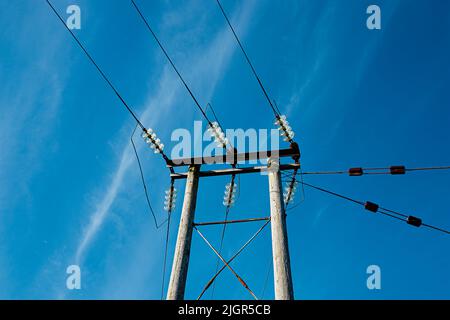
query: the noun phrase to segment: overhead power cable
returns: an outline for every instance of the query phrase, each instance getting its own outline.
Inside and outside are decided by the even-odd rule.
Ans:
[[[258,299],[254,293],[243,279],[242,277],[237,274],[237,273],[214,247],[198,229],[195,225],[194,228],[200,236],[211,249],[220,259],[224,264],[232,273],[237,279],[244,288],[252,295],[255,300],[259,300]]]
[[[286,212],[295,208],[303,202],[305,198],[304,186],[301,182],[303,182],[303,174],[302,167],[301,164],[299,168],[294,169],[292,173],[281,172],[282,178],[287,178],[281,181],[286,184],[284,195],[285,208]],[[298,171],[300,176],[302,192],[302,197],[300,201],[295,205],[289,208],[288,208],[293,201],[297,188],[298,183],[297,179]],[[299,163],[298,158],[295,163]]]
[[[174,180],[171,180],[171,184],[169,196],[167,198],[170,200],[166,207],[168,211],[168,217],[159,225],[149,199],[148,191],[145,180],[139,156],[133,139],[137,126],[136,126],[130,138],[132,145],[136,158],[138,165],[143,186],[146,198],[147,203],[150,211],[153,217],[156,229],[158,229],[164,225],[167,221],[167,227],[166,231],[165,244],[164,256],[163,265],[162,275],[161,296],[161,300],[165,299],[164,298],[164,294],[165,280],[167,260],[168,249],[169,235],[170,230],[171,214],[175,204],[175,200],[174,193],[175,195]]]
[[[226,228],[227,224],[228,223],[224,223],[222,227],[221,237],[220,240],[218,253],[219,253],[220,256],[222,253],[223,245],[226,232]],[[227,222],[230,210],[231,207],[229,206],[226,207],[225,217],[224,221]],[[214,297],[216,282],[214,282],[212,286],[211,293],[211,299],[215,298]],[[216,274],[219,268],[220,260],[220,259],[218,256],[216,259],[216,263],[215,272]]]
[[[403,221],[410,225],[417,227],[424,226],[450,235],[450,231],[437,227],[427,224],[423,223],[421,219],[413,216],[408,215],[395,211],[381,207],[377,204],[369,201],[363,202],[331,191],[326,189],[309,184],[305,182],[300,182],[306,186],[317,190],[340,198],[357,204],[363,206],[367,210],[374,213],[380,213],[386,216],[399,220]]]
[[[168,220],[166,232],[165,242],[165,246],[163,264],[162,278],[161,293],[161,300],[164,300],[164,291],[166,274],[167,264],[168,249],[169,241],[170,228],[171,216],[171,212],[169,212],[168,215]]]
[[[169,243],[170,226],[172,211],[174,210],[175,206],[176,194],[176,190],[174,187],[174,179],[171,179],[171,183],[168,192],[166,192],[166,199],[165,208],[168,212],[168,220],[166,232],[165,243],[164,257],[163,264],[162,278],[161,293],[161,300],[165,299],[164,298],[164,292],[167,264],[168,249]]]
[[[217,144],[227,150],[227,145],[230,144],[232,151],[236,150],[233,148],[226,137],[224,132],[218,121],[211,122],[205,111],[201,106],[194,94],[181,74],[165,48],[159,39],[142,12],[134,0],[131,0],[132,5],[133,5],[144,24],[155,40],[172,67],[183,84],[197,107],[207,122],[209,131],[214,138]]]
[[[207,121],[209,125],[213,125],[212,124],[205,112],[201,106],[190,88],[175,65],[173,61],[162,44],[144,16],[143,14],[137,5],[134,0],[131,0],[132,3],[138,14],[144,23],[147,28],[150,32],[155,40],[167,59],[174,70],[185,87],[196,105],[199,110],[203,116]]]
[[[261,295],[261,300],[264,300],[264,298],[268,282],[271,269],[272,269],[271,266],[273,262],[273,261],[272,257],[269,257],[268,261],[266,265],[267,265],[267,270],[265,279]]]
[[[214,116],[216,120],[215,122],[211,122],[207,115],[205,110],[201,106],[197,99],[190,88],[177,68],[175,64],[164,47],[154,31],[153,30],[147,20],[138,6],[134,0],[131,1],[138,14],[153,37],[179,78],[185,87],[192,99],[203,116],[206,120],[208,124],[208,130],[215,140],[217,145],[222,147],[227,151],[227,145],[230,144],[232,151],[235,152],[235,148],[233,148],[226,137],[214,111],[214,110],[210,104],[207,104],[210,106]]]
[[[142,131],[141,137],[142,137],[149,147],[153,150],[155,154],[160,154],[163,158],[165,160],[166,164],[170,164],[172,162],[164,152],[164,145],[161,141],[157,136],[155,132],[150,128],[148,129],[144,128]],[[174,173],[174,169],[170,165],[169,169],[170,173]]]
[[[294,143],[294,136],[295,134],[288,122],[286,116],[280,114],[277,104],[272,102],[264,86],[253,65],[241,42],[230,21],[226,13],[219,0],[216,1],[225,19],[237,42],[258,83],[262,91],[268,102],[270,107],[273,112],[276,119],[275,125],[279,126],[280,134],[284,140],[290,143]]]
[[[208,108],[212,110],[211,111],[215,120],[219,125],[222,129],[223,127],[217,116],[213,107],[211,103],[209,102],[208,101],[207,106],[205,110],[205,114],[207,112]]]
[[[165,224],[168,220],[168,219],[164,220],[160,225],[158,222],[156,216],[150,202],[149,198],[148,191],[141,164],[139,156],[134,142],[133,137],[137,128],[137,126],[136,126],[130,138],[133,149],[135,154],[139,169],[140,173],[141,180],[142,182],[145,195],[147,204],[150,212],[152,215],[156,229],[158,229]]]
[[[270,217],[252,236],[228,261],[219,269],[216,273],[207,283],[198,297],[197,300],[200,300],[204,294],[213,283],[223,270],[251,243],[264,229],[270,222]]]
[[[284,197],[284,201],[286,208],[292,202],[293,202],[297,187],[298,183],[296,178],[298,170],[299,169],[295,168],[292,177],[285,187]]]
[[[225,212],[225,216],[224,221],[228,221],[229,214],[230,210],[234,203],[236,193],[237,185],[235,182],[235,175],[231,175],[231,181],[230,183],[226,185],[225,195],[224,196],[223,205],[226,207]],[[219,255],[223,254],[222,253],[223,245],[226,232],[226,230],[227,224],[225,223],[222,228],[222,229],[219,248]],[[216,267],[215,272],[217,272],[219,267],[220,260],[217,256]],[[214,296],[215,287],[215,283],[214,282],[211,292],[211,298],[215,297]]]
[[[134,119],[140,127],[144,130],[145,128],[130,106],[127,103],[99,66],[83,45],[68,26],[61,16],[56,10],[50,1],[46,0],[47,3],[55,14],[59,19],[64,26],[69,32],[73,38],[88,58],[96,68],[102,77],[107,83],[111,88],[122,103],[126,109]]]
[[[143,133],[146,137],[152,134],[151,129],[147,130],[137,116],[133,110],[128,104],[112,83],[84,46],[65,22],[49,0],[46,0],[47,3],[58,18],[64,26],[69,32],[75,41],[91,62],[96,68],[102,77],[112,90],[119,99],[125,108],[134,119],[139,127],[142,129]],[[163,151],[163,146],[161,143],[159,148],[156,148],[162,156],[166,163],[170,163],[170,161],[166,154]],[[173,168],[168,169],[172,172]]]
[[[278,107],[276,100],[273,100],[273,105],[274,105],[276,110],[278,114],[282,114],[281,113]]]
[[[233,174],[231,177],[231,182],[226,185],[224,198],[223,201],[223,205],[226,207],[225,212],[224,224],[222,229],[219,248],[219,254],[223,253],[222,252],[224,239],[225,237],[228,218],[231,207],[234,205],[236,193],[237,185],[235,184],[235,180],[236,176]],[[231,142],[227,139],[222,131],[222,125],[217,116],[211,103],[208,103],[205,112],[210,108],[212,113],[215,120],[212,127],[209,127],[208,130],[213,137],[215,137],[216,143],[221,146],[227,151],[227,144],[230,144],[232,152],[237,153],[236,149],[232,146]],[[215,288],[216,283],[214,282],[211,292],[211,300],[214,296]],[[215,271],[216,273],[219,267],[220,260],[217,256],[216,267]],[[237,164],[231,164],[234,168],[238,166]]]
[[[402,165],[398,165],[394,166],[375,168],[367,168],[357,167],[351,168],[347,170],[331,171],[304,172],[303,175],[333,175],[346,174],[350,176],[375,175],[403,175],[409,172],[426,171],[431,171],[450,170],[450,166],[438,166],[428,167],[408,168]]]
[[[230,21],[226,13],[219,0],[216,0],[217,3],[224,17],[238,44],[246,59],[246,60],[250,67],[262,91],[268,102],[270,107],[277,118],[279,117],[279,113],[278,113],[267,92],[263,84],[254,67],[241,42]]]

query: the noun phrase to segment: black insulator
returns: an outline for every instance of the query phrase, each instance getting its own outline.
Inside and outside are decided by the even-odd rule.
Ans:
[[[393,175],[401,175],[406,173],[406,169],[405,166],[391,166],[390,169],[390,173]]]
[[[363,169],[361,168],[351,168],[348,170],[349,176],[362,176],[363,174]]]
[[[291,142],[290,144],[290,148],[298,155],[293,156],[293,160],[297,162],[297,160],[298,162],[301,156],[301,152],[297,143],[295,142]]]
[[[420,227],[422,224],[422,220],[419,218],[413,216],[409,216],[407,219],[407,223],[411,225],[416,227]]]
[[[364,206],[365,206],[366,211],[367,210],[375,213],[378,212],[379,207],[380,206],[376,204],[371,202],[367,201]]]

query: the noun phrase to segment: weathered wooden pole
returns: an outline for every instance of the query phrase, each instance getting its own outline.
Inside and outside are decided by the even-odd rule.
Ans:
[[[180,221],[173,263],[167,296],[167,300],[183,300],[184,296],[187,277],[193,228],[194,219],[199,178],[199,166],[195,165],[191,165],[188,173],[185,190],[184,201]]]
[[[272,242],[274,277],[275,300],[293,300],[294,297],[290,261],[286,223],[286,216],[282,192],[282,185],[279,164],[279,159],[275,158],[270,158],[268,164],[269,191],[270,199],[271,223]]]

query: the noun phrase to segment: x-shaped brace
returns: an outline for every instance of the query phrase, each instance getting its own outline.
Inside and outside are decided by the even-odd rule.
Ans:
[[[262,231],[269,223],[270,219],[266,221],[266,222],[234,255],[227,261],[223,258],[213,246],[197,228],[195,225],[194,228],[199,234],[206,243],[213,251],[219,258],[224,264],[208,282],[197,299],[200,300],[201,298],[208,289],[223,270],[226,268],[230,269],[230,270],[244,287],[253,297],[255,300],[259,300],[256,296],[241,277],[240,277],[230,265],[231,262],[251,243]]]

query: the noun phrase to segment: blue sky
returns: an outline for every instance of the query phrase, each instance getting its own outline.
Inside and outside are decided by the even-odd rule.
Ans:
[[[0,3],[0,108],[0,146],[0,299],[159,299],[165,231],[155,229],[146,205],[137,165],[129,141],[135,123],[43,1],[20,0]],[[419,166],[448,165],[450,161],[448,124],[450,117],[448,86],[450,78],[450,3],[446,1],[384,1],[328,0],[315,1],[223,0],[223,4],[268,90],[292,123],[302,150],[302,164],[305,171],[393,165]],[[450,299],[449,254],[450,237],[430,230],[413,228],[382,216],[370,214],[353,205],[306,188],[305,201],[288,214],[288,228],[295,293],[297,299]],[[273,117],[214,1],[137,1],[202,105],[211,102],[225,128],[272,128]],[[153,127],[170,151],[170,135],[175,128],[189,128],[202,117],[128,1],[53,1],[63,16],[68,5],[77,3],[82,9],[82,29],[76,33],[147,127]],[[450,228],[450,216],[447,201],[450,190],[447,172],[436,172],[391,176],[330,176],[304,177],[307,181],[362,200],[371,200],[389,208],[421,217],[427,223]],[[233,264],[258,297],[262,294],[271,256],[269,228]],[[267,177],[257,175],[241,177],[240,196],[229,217],[238,218],[269,215]],[[154,208],[160,220],[164,219],[163,194],[170,181],[162,159],[150,153],[138,138],[137,143]],[[215,269],[215,256],[198,236],[194,235],[186,298],[195,298]],[[201,180],[196,221],[217,220],[223,217],[222,195],[226,177]],[[226,269],[218,280],[214,298],[243,299],[252,298]],[[229,227],[223,254],[229,257],[259,228],[258,224]],[[366,27],[366,7],[372,3],[382,7],[382,31],[369,31]],[[372,292],[366,288],[366,268],[373,263],[382,267],[382,290]],[[82,291],[66,290],[66,267],[78,263],[82,271]],[[169,257],[173,252],[181,205],[180,197],[171,228]],[[217,245],[220,228],[203,229],[208,238]],[[263,298],[273,298],[272,272]],[[181,196],[184,184],[176,182]]]

